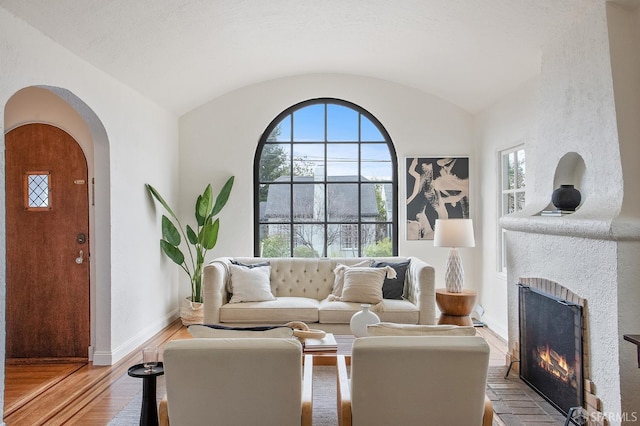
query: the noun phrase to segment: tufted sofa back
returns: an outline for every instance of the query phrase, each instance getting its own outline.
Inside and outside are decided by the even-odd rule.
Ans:
[[[274,295],[278,297],[307,297],[319,300],[326,298],[332,291],[335,277],[333,271],[338,264],[351,265],[367,260],[374,260],[370,258],[271,258],[249,257],[238,257],[234,260],[243,263],[256,263],[266,261],[270,262],[271,268],[271,288]],[[401,262],[407,259],[403,257],[387,257],[374,259],[381,261]]]

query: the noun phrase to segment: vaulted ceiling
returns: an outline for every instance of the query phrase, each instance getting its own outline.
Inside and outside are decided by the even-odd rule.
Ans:
[[[181,114],[211,99],[244,86],[282,77],[316,73],[340,73],[379,78],[425,91],[455,104],[472,113],[478,112],[540,72],[541,49],[591,10],[601,0],[125,0],[0,0],[0,6],[42,32],[80,57],[133,88],[165,108]]]

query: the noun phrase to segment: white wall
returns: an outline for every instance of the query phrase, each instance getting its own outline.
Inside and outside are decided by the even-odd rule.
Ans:
[[[236,175],[235,186],[227,206],[221,215],[221,228],[217,247],[212,251],[211,256],[253,256],[253,164],[255,151],[260,137],[269,123],[282,111],[303,100],[322,97],[340,98],[354,103],[369,111],[385,126],[395,146],[399,167],[399,197],[406,193],[403,165],[406,156],[455,155],[471,157],[471,217],[477,219],[480,213],[472,115],[438,98],[407,87],[375,79],[344,75],[318,74],[279,79],[246,87],[215,99],[183,116],[180,121],[180,209],[185,217],[191,217],[196,194],[202,191],[207,183],[211,182],[215,189],[219,189],[228,175]],[[403,256],[415,256],[435,265],[438,287],[444,287],[444,266],[449,250],[433,247],[431,241],[407,241],[405,230],[406,213],[400,201],[399,222],[399,254]],[[480,284],[479,266],[473,262],[473,257],[482,250],[478,248],[461,250],[467,281],[466,286],[473,289]]]
[[[0,55],[2,65],[0,83],[0,135],[6,133],[5,116],[12,117],[12,110],[6,112],[7,104],[14,94],[25,87],[47,86],[71,105],[85,121],[91,133],[95,168],[96,186],[94,216],[96,248],[91,260],[96,270],[92,298],[94,361],[101,363],[115,362],[175,317],[177,306],[177,270],[162,258],[158,245],[160,232],[158,216],[143,184],[150,181],[163,188],[169,200],[177,200],[178,119],[175,115],[159,107],[124,85],[78,58],[0,7]],[[1,261],[0,272],[1,309],[0,329],[4,334],[5,266]],[[0,170],[0,215],[4,218],[4,155]],[[5,258],[5,236],[4,221],[0,221],[0,257]],[[41,117],[20,113],[20,121],[39,121]],[[4,360],[4,337],[0,343],[0,353]],[[4,138],[0,147],[4,154]]]
[[[480,193],[482,217],[476,232],[482,232],[482,262],[478,266],[483,273],[478,302],[486,309],[482,320],[494,331],[506,339],[508,326],[507,293],[507,274],[499,270],[499,241],[501,237],[501,230],[498,224],[501,185],[499,179],[500,165],[500,151],[524,144],[527,163],[526,185],[529,186],[529,162],[528,151],[536,142],[539,95],[539,83],[536,77],[475,117],[475,130],[478,145],[477,149],[480,179]]]

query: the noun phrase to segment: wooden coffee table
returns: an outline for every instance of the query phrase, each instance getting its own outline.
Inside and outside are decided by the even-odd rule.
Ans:
[[[356,336],[350,335],[334,335],[339,349],[332,351],[303,351],[304,355],[313,355],[313,365],[336,365],[336,361],[337,355],[344,355],[347,363],[350,364],[353,342]]]

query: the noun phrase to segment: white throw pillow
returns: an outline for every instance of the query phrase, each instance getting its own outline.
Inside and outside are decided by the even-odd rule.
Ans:
[[[336,267],[333,271],[335,276],[334,282],[333,289],[331,294],[337,297],[341,297],[342,295],[344,284],[344,273],[347,269],[351,267],[355,267],[370,266],[371,262],[370,260],[364,260],[353,265],[346,265],[338,263]]]
[[[229,303],[251,302],[277,300],[272,293],[270,285],[270,276],[271,266],[263,266],[251,268],[230,264],[232,296]]]
[[[459,336],[472,336],[476,335],[475,327],[471,326],[443,325],[428,325],[402,324],[385,322],[381,322],[376,324],[368,325],[367,330],[371,336]]]
[[[345,270],[344,275],[344,286],[340,300],[346,302],[351,302],[375,304],[382,302],[383,298],[382,287],[386,276],[395,277],[395,270],[390,267],[375,268],[369,267],[350,267]]]
[[[244,330],[221,329],[213,328],[203,325],[190,325],[188,328],[189,333],[195,338],[293,338],[293,329],[289,327],[278,327],[262,331]]]

